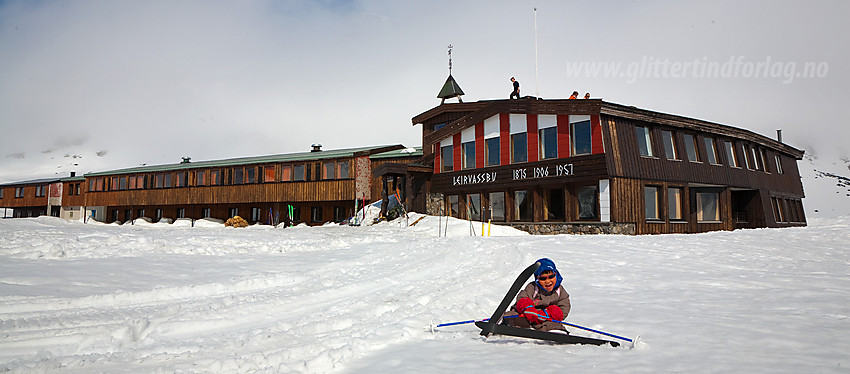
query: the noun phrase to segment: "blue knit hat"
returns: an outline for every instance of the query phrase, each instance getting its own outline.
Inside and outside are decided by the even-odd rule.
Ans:
[[[549,271],[553,271],[556,275],[556,282],[553,291],[557,289],[560,285],[563,279],[556,267],[553,261],[547,258],[542,258],[536,261],[542,264],[536,269],[534,273],[535,279],[536,284],[540,290],[545,291],[545,288],[537,280],[543,272]]]

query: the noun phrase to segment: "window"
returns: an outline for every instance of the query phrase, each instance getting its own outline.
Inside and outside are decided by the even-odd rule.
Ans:
[[[335,179],[336,175],[336,163],[334,162],[327,162],[323,164],[323,170],[322,179]]]
[[[111,177],[110,179],[110,183],[109,190],[113,191],[118,190],[119,185],[118,178],[119,177]]]
[[[232,177],[232,181],[231,183],[235,185],[243,184],[244,182],[244,169],[242,168],[233,168],[231,172]]]
[[[123,176],[119,178],[119,190],[127,190],[128,188],[128,178],[127,176]]]
[[[640,155],[644,157],[653,157],[652,142],[649,128],[641,126],[635,126],[636,134],[639,151]]]
[[[186,218],[185,213],[185,208],[179,208],[177,211],[177,218]]]
[[[506,217],[505,216],[506,211],[505,208],[505,192],[491,192],[489,195],[489,202],[490,218],[494,221],[505,221]]]
[[[645,215],[645,219],[653,221],[661,220],[660,208],[659,193],[659,187],[651,186],[645,186],[644,189]]]
[[[305,181],[305,165],[301,164],[303,165],[293,165],[292,168],[292,180],[295,181]]]
[[[334,206],[333,211],[334,222],[341,222],[345,220],[347,218],[345,214],[345,208],[343,207],[338,206]]]
[[[783,167],[782,169],[782,164],[780,155],[775,155],[776,171],[780,174],[784,174]]]
[[[96,181],[96,185],[97,191],[104,191],[105,189],[105,178],[98,178]]]
[[[43,197],[45,196],[46,188],[47,186],[42,185],[40,186],[36,186],[36,197]]]
[[[514,214],[515,220],[520,221],[529,221],[533,220],[533,214],[531,198],[529,191],[525,190],[514,191]]]
[[[138,209],[137,212],[137,217],[140,218],[145,217],[145,209]]]
[[[0,198],[1,200],[4,196],[4,189],[2,188],[0,188]]]
[[[668,216],[669,220],[683,220],[683,208],[682,204],[683,190],[682,188],[668,188]]]
[[[187,181],[187,176],[188,176],[186,172],[178,172],[177,174],[176,172],[176,177],[175,186],[178,187],[184,187],[188,184]]]
[[[211,217],[211,209],[209,208],[203,208],[202,211],[202,217],[200,218],[207,218]]]
[[[15,198],[23,198],[24,196],[24,187],[16,187],[15,194]]]
[[[706,153],[707,161],[711,164],[716,165],[720,164],[719,160],[717,156],[716,144],[714,138],[710,137],[704,137],[704,141],[706,148]]]
[[[263,168],[264,172],[263,182],[267,183],[276,181],[275,180],[275,167],[273,166],[266,166]]]
[[[257,183],[257,170],[255,167],[245,168],[246,183],[251,184]]]
[[[759,159],[762,166],[762,170],[769,173],[767,159],[765,152],[763,148],[759,148]]]
[[[441,170],[445,172],[454,170],[453,159],[453,146],[449,145],[450,146],[445,146],[441,148],[441,160],[442,166]]]
[[[341,179],[347,179],[350,177],[349,170],[349,161],[344,161],[346,162],[342,162],[338,163],[338,178]]]
[[[321,207],[311,207],[311,222],[315,223],[319,223],[322,222],[322,211]]]
[[[449,197],[448,195],[448,200],[449,216],[455,217],[459,217],[459,197],[456,195],[450,195]]]
[[[672,132],[664,130],[661,132],[665,153],[665,157],[669,160],[679,160],[678,151],[675,145],[674,137]]]
[[[718,208],[719,194],[710,192],[699,192],[696,194],[697,206],[697,220],[700,222],[715,222],[720,221],[719,210]]]
[[[257,222],[261,221],[261,209],[257,207],[252,207],[251,210],[251,222]]]
[[[764,166],[762,160],[759,156],[759,152],[757,148],[756,147],[752,147],[751,149],[752,157],[754,161],[754,166],[756,170],[764,170],[763,168]]]
[[[238,216],[238,208],[234,208],[229,208],[229,217],[231,218],[237,216]]]
[[[775,197],[771,197],[771,201],[775,220],[775,222],[782,222],[783,218],[781,210],[779,206],[779,202],[777,198]]]
[[[577,188],[578,218],[584,220],[594,220],[598,219],[597,208],[598,195],[596,186],[583,186]]]
[[[482,217],[481,212],[481,194],[468,194],[467,197],[467,219],[473,221],[480,221]]]
[[[684,134],[683,136],[686,150],[687,158],[688,156],[688,161],[693,162],[700,162],[698,155],[696,147],[696,140],[694,136],[690,134]]]
[[[528,158],[527,139],[527,133],[519,133],[511,135],[511,155],[512,163],[518,163],[527,162]]]
[[[474,140],[469,142],[463,143],[461,144],[462,154],[462,169],[474,169],[476,166],[475,143]]]
[[[550,127],[539,130],[539,160],[557,158],[558,153],[557,146],[557,127]]]
[[[160,221],[163,217],[163,213],[162,209],[156,209],[155,212],[155,221]]]
[[[138,186],[137,188],[137,177],[135,176],[130,176],[129,179],[129,189],[131,189],[131,190],[139,188]],[[72,192],[71,194],[73,194]]]
[[[292,170],[293,170],[292,166],[282,166],[281,169],[282,173],[281,174],[281,181],[292,181]]]
[[[578,155],[591,154],[592,148],[592,143],[591,126],[590,121],[582,121],[571,124],[570,134],[572,147],[572,155]]]
[[[171,174],[165,174],[164,177],[164,187],[170,187],[172,186],[171,179]]]
[[[744,161],[745,159],[747,169],[752,170],[754,169],[754,161],[752,157],[751,149],[749,145],[744,145]]]
[[[205,178],[206,176],[205,171],[197,171],[195,177],[196,177],[195,181],[195,185],[198,186],[202,186],[206,185],[206,181]]]
[[[75,192],[75,195],[80,195],[81,193],[81,184],[79,183],[77,183],[72,187]],[[2,198],[2,190],[0,190],[0,198]]]
[[[485,140],[485,150],[486,166],[497,166],[501,164],[500,157],[501,157],[500,150],[500,137],[493,137]]]
[[[213,185],[221,185],[222,183],[222,178],[221,171],[219,170],[212,170],[210,173],[210,184]]]
[[[724,141],[725,148],[727,160],[730,166],[738,168],[739,167],[738,161],[736,155],[734,144],[730,141]]]

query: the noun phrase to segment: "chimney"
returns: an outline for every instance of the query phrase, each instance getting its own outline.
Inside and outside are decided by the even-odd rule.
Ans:
[[[191,158],[189,157],[182,157],[181,165],[182,164],[190,163]]]
[[[783,130],[780,129],[776,130],[777,136],[777,141],[781,143],[782,143],[782,131]]]
[[[70,173],[70,177],[75,177],[76,173],[75,171],[71,171]]]
[[[311,152],[320,152],[321,150],[322,145],[317,143],[311,145],[312,149]]]

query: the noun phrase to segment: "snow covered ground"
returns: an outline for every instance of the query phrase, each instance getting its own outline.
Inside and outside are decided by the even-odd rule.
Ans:
[[[490,237],[470,237],[467,221],[451,220],[448,237],[437,237],[438,217],[427,217],[410,229],[393,222],[366,227],[226,228],[213,224],[191,227],[184,223],[123,225],[85,224],[45,217],[0,220],[0,371],[84,373],[95,372],[343,372],[478,372],[589,373],[725,372],[848,373],[850,361],[850,218],[813,219],[807,228],[745,230],[691,235],[636,236],[529,236],[505,227],[493,227]],[[559,265],[574,308],[567,321],[628,337],[642,336],[635,349],[588,346],[562,346],[510,337],[481,338],[473,325],[446,327],[435,333],[423,329],[428,324],[488,317],[519,272],[539,257],[550,257]],[[573,334],[600,337],[573,328]]]

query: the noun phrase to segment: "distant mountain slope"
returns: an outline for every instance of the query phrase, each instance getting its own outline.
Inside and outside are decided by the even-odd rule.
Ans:
[[[850,157],[842,155],[821,154],[813,150],[807,149],[804,159],[799,162],[801,176],[806,197],[803,201],[807,216],[811,218],[826,217],[850,216]]]

